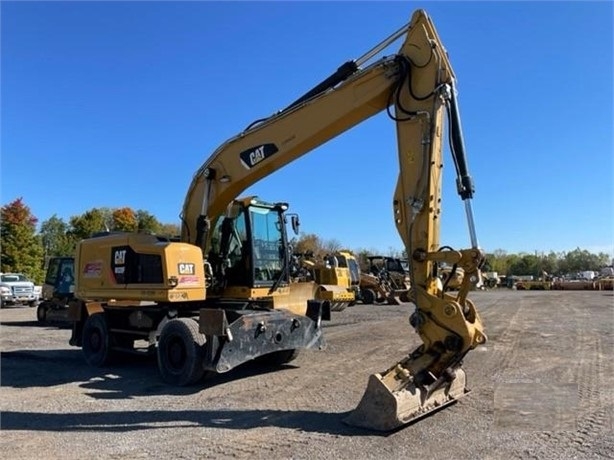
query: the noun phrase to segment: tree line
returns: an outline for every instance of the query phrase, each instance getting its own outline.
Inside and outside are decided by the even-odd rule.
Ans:
[[[509,253],[501,249],[485,254],[485,261],[482,271],[487,272],[496,272],[500,275],[516,276],[525,275],[541,276],[545,273],[554,276],[562,276],[566,274],[572,274],[583,271],[597,271],[614,263],[611,256],[604,252],[592,253],[584,249],[577,248],[568,252],[530,253]],[[319,258],[341,249],[342,245],[336,240],[324,240],[313,234],[303,234],[297,238],[293,238],[292,243],[295,251],[301,253],[309,251]],[[383,255],[403,259],[408,259],[405,250],[390,249],[384,253],[376,254],[376,251],[362,248],[352,251],[363,267],[366,266],[366,258],[371,255]]]
[[[486,261],[483,271],[494,271],[503,275],[532,275],[539,278],[545,273],[549,275],[558,276],[577,273],[583,271],[598,271],[604,267],[611,266],[613,262],[611,256],[604,252],[592,253],[585,249],[577,248],[569,252],[529,253],[512,254],[500,249],[486,255]]]
[[[1,256],[0,267],[1,272],[19,272],[27,274],[35,282],[42,283],[45,263],[52,256],[72,256],[78,241],[101,231],[116,231],[143,232],[168,236],[178,236],[180,231],[179,225],[161,222],[147,210],[134,210],[129,207],[113,208],[105,207],[93,208],[79,215],[74,215],[66,221],[54,214],[42,223],[37,230],[38,219],[24,202],[21,197],[1,207],[0,224]],[[597,271],[612,264],[611,256],[602,252],[596,254],[577,248],[569,252],[529,253],[508,253],[500,248],[488,254],[482,271],[494,271],[501,275],[532,275],[538,277],[545,273],[556,276],[560,276],[586,270]],[[324,239],[313,233],[301,233],[298,237],[294,237],[290,242],[295,253],[311,253],[318,259],[343,249],[342,243],[336,239]],[[358,248],[350,251],[356,255],[363,268],[370,255],[381,255],[405,259],[407,255],[404,250],[389,248],[384,254],[373,249]]]
[[[20,197],[1,207],[0,224],[1,254],[0,259],[0,271],[24,273],[37,283],[42,283],[44,276],[44,264],[52,256],[73,256],[78,241],[102,231],[118,231],[141,232],[172,236],[178,235],[180,231],[179,225],[160,222],[154,215],[144,210],[134,210],[130,207],[112,208],[106,207],[92,208],[81,214],[72,216],[66,221],[55,214],[46,220],[41,222],[40,229],[36,229],[39,220]]]

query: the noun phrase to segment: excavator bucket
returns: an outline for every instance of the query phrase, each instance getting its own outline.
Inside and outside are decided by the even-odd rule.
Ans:
[[[367,388],[359,404],[343,422],[349,425],[379,431],[392,431],[457,401],[461,397],[467,394],[465,372],[461,369],[457,369],[453,379],[433,389],[426,387],[420,387],[410,384],[404,388],[391,391],[385,384],[380,374],[374,374],[369,377]]]

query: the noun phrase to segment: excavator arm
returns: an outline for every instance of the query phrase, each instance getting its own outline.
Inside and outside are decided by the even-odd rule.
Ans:
[[[393,217],[410,259],[411,299],[416,307],[409,320],[424,343],[406,357],[383,372],[372,375],[362,401],[348,418],[347,423],[380,430],[391,430],[463,396],[467,391],[461,361],[467,352],[486,341],[481,320],[467,294],[479,280],[483,256],[476,239],[471,207],[474,189],[466,162],[456,94],[455,77],[445,49],[430,19],[423,10],[413,13],[410,23],[359,59],[345,63],[332,75],[286,108],[268,118],[255,122],[242,132],[219,147],[196,172],[187,193],[182,212],[182,240],[201,247],[204,255],[208,254],[212,226],[236,197],[249,186],[372,116],[385,110],[396,125],[398,146],[399,176],[393,199]],[[472,248],[456,251],[439,243],[443,162],[444,121],[447,117],[448,139],[457,176],[457,190],[466,207]],[[437,271],[441,263],[463,268],[465,275],[461,289],[454,295],[444,292]],[[404,40],[397,54],[376,60],[372,58],[392,42],[404,36]]]

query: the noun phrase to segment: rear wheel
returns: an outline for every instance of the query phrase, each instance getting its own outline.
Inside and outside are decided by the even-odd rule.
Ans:
[[[176,318],[171,320],[163,327],[158,344],[157,356],[159,371],[163,380],[170,384],[184,386],[193,384],[204,376],[203,359],[205,336],[199,332],[197,322],[188,318]]]
[[[86,361],[91,365],[97,367],[102,366],[108,362],[110,356],[109,337],[108,329],[104,313],[94,313],[88,317],[84,325],[82,333],[82,348]]]

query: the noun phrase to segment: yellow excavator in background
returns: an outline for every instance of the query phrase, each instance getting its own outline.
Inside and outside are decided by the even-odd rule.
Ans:
[[[479,280],[484,257],[477,242],[471,205],[474,188],[467,166],[456,94],[455,76],[446,51],[428,15],[418,9],[409,23],[358,59],[345,62],[337,71],[283,110],[249,125],[245,130],[222,144],[199,168],[193,178],[183,205],[181,241],[173,241],[146,234],[106,234],[80,242],[76,256],[76,301],[70,305],[74,323],[71,344],[82,347],[88,363],[102,365],[115,349],[130,349],[139,338],[156,347],[159,369],[165,381],[184,385],[198,380],[206,369],[222,373],[246,361],[260,357],[274,357],[276,362],[289,362],[298,349],[322,346],[321,320],[328,315],[326,302],[313,300],[312,287],[289,282],[288,267],[289,254],[285,226],[287,203],[264,203],[254,197],[236,199],[249,186],[379,112],[386,111],[396,125],[399,175],[392,202],[393,218],[408,255],[411,284],[410,297],[416,308],[409,319],[423,343],[380,373],[371,375],[361,402],[345,421],[350,424],[387,432],[465,396],[468,390],[461,363],[467,352],[486,342],[482,322],[467,293]],[[441,185],[443,168],[442,147],[446,114],[451,152],[457,176],[457,191],[465,204],[471,242],[470,249],[455,250],[440,244]],[[465,277],[457,293],[444,292],[436,269],[441,262],[463,268]],[[404,36],[404,40],[396,54],[376,59],[383,49]]]

